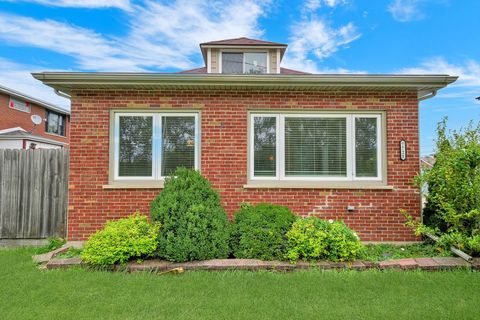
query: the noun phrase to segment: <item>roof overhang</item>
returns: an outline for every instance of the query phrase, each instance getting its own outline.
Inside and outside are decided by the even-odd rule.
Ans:
[[[0,86],[0,92],[19,99],[24,100],[37,105],[56,112],[67,115],[70,115],[70,112],[58,106],[39,99],[30,96],[22,93],[18,91],[2,86]]]
[[[30,141],[43,143],[61,146],[64,146],[68,144],[63,142],[62,142],[51,139],[45,138],[39,136],[33,135],[24,135],[18,134],[20,135],[0,135],[0,140],[26,140]]]
[[[432,93],[454,82],[459,77],[446,75],[397,75],[391,74],[387,75],[359,74],[318,74],[284,75],[273,74],[259,75],[196,74],[150,73],[109,73],[57,72],[45,72],[41,73],[32,73],[34,78],[55,89],[69,94],[74,90],[124,90],[128,89],[143,90],[153,90],[210,89],[299,90],[344,90],[349,89],[374,90],[408,89],[417,91],[419,98]]]

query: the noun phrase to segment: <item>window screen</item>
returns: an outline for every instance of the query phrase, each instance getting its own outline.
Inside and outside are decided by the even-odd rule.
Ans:
[[[378,168],[377,150],[378,146],[377,137],[377,118],[371,117],[357,117],[355,120],[355,159],[356,177],[378,177],[377,167]]]
[[[228,53],[224,52],[223,54],[222,52],[222,73],[229,74],[242,74],[243,72],[243,54],[241,53]]]
[[[175,116],[164,116],[162,119],[162,165],[161,176],[168,176],[179,167],[194,168],[195,166],[195,117]]]
[[[346,176],[347,172],[346,143],[346,118],[321,118],[285,117],[285,176]]]
[[[254,142],[254,175],[259,177],[264,176],[276,176],[276,117],[254,117]]]
[[[119,116],[119,176],[122,177],[136,176],[141,177],[148,177],[152,176],[152,148],[153,126],[153,116]]]

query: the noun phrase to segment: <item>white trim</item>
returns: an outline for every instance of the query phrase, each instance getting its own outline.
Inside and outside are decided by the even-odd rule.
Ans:
[[[342,182],[355,181],[382,181],[383,174],[382,169],[383,144],[382,137],[382,118],[381,114],[361,113],[307,113],[291,113],[287,112],[281,113],[260,113],[250,112],[249,153],[249,180],[254,181],[334,181]],[[345,118],[346,122],[346,176],[285,176],[285,117],[308,118]],[[254,177],[255,170],[254,165],[254,117],[276,117],[276,130],[277,134],[276,141],[276,173],[275,177]],[[355,117],[369,117],[377,119],[377,177],[355,177]]]
[[[200,145],[199,114],[190,112],[114,112],[114,120],[113,153],[114,181],[163,181],[165,177],[161,175],[162,151],[161,153],[162,139],[162,121],[163,117],[172,117],[177,116],[194,117],[195,127],[195,143],[194,147],[195,167],[197,171],[200,167]],[[122,116],[127,116],[132,117],[137,116],[142,117],[147,116],[152,118],[152,172],[151,176],[129,176],[125,177],[119,176],[119,167],[118,163],[119,159],[119,118]]]
[[[21,127],[11,127],[13,128],[9,128],[0,130],[0,134],[8,133],[11,132],[16,131],[20,131],[27,132],[26,130]]]
[[[211,48],[208,48],[207,53],[207,73],[211,73],[211,63],[212,65],[211,58]]]

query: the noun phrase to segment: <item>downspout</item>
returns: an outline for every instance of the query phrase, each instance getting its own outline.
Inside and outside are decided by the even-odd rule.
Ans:
[[[56,94],[61,97],[69,99],[71,98],[71,96],[63,92],[58,90],[59,89],[54,89],[55,94]]]

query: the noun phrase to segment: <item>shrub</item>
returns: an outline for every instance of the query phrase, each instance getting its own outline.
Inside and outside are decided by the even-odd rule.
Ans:
[[[233,253],[236,258],[253,258],[265,260],[270,260],[283,258],[286,248],[286,233],[290,228],[296,217],[287,207],[264,203],[255,206],[245,205],[234,215],[234,223],[232,227],[232,235],[231,242]]]
[[[288,251],[286,256],[291,262],[295,262],[299,260],[307,260],[325,259],[333,261],[346,261],[353,260],[363,254],[364,248],[356,234],[341,221],[334,221],[328,222],[314,217],[304,218],[296,221],[286,235],[288,240]]]
[[[155,251],[157,247],[157,243],[156,238],[160,227],[159,224],[150,224],[145,216],[137,212],[126,218],[107,222],[104,228],[91,236],[85,244],[81,256],[88,263],[99,266],[108,266],[117,263],[123,264],[133,258],[140,258],[152,255]]]
[[[471,123],[467,128],[457,131],[446,132],[446,120],[442,120],[437,126],[436,161],[432,168],[423,172],[415,180],[420,187],[428,186],[427,203],[424,213],[424,225],[414,220],[405,213],[407,217],[407,225],[414,227],[418,234],[432,233],[440,237],[438,244],[445,248],[455,245],[471,254],[480,254],[480,248],[478,248],[478,239],[480,235],[480,121],[475,128]]]
[[[215,258],[228,258],[229,250],[228,242],[229,236],[229,231],[226,213],[222,207],[218,193],[212,188],[209,182],[198,171],[182,168],[178,168],[165,182],[164,189],[151,204],[151,217],[153,221],[160,222],[162,226],[158,239],[158,255],[170,261],[181,262],[193,260],[203,260]]]

